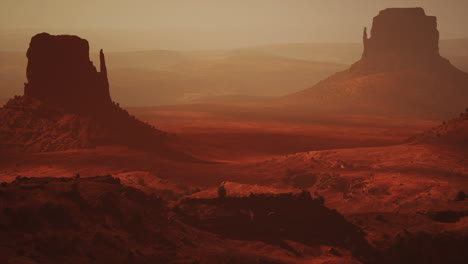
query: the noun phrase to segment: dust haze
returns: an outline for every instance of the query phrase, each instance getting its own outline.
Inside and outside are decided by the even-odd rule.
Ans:
[[[346,264],[465,264],[468,257],[468,48],[466,1],[358,0],[158,1],[35,1],[3,0],[0,5],[0,263],[58,263],[267,264],[341,263]]]
[[[442,39],[468,38],[468,33],[465,26],[468,22],[466,14],[468,2],[463,0],[294,0],[290,1],[272,0],[255,0],[251,1],[205,0],[196,1],[180,0],[146,0],[128,1],[124,0],[76,1],[45,0],[41,1],[29,0],[3,0],[0,4],[1,49],[22,50],[26,48],[30,34],[43,31],[55,34],[77,34],[93,42],[92,48],[96,51],[103,47],[110,51],[124,51],[162,49],[170,50],[229,49],[263,44],[309,42],[358,42],[363,27],[371,25],[371,19],[379,10],[389,7],[410,7],[423,6],[428,14],[436,14],[439,19],[439,27]],[[6,33],[8,38],[2,37]]]

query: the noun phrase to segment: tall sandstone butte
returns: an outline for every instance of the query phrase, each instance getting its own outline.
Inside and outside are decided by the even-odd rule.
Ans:
[[[25,84],[24,95],[38,99],[46,103],[72,112],[83,113],[92,113],[104,109],[108,109],[112,103],[109,90],[109,83],[107,79],[107,73],[104,55],[101,49],[100,58],[101,73],[97,71],[89,57],[89,45],[87,40],[80,38],[76,36],[64,35],[53,36],[46,33],[42,33],[34,36],[31,40],[29,48],[27,52],[28,63],[27,68],[27,78],[28,82]]]
[[[467,106],[468,98],[468,74],[457,69],[446,59],[440,56],[438,44],[439,40],[439,33],[437,29],[437,19],[433,16],[427,16],[422,8],[390,8],[381,11],[373,20],[372,28],[369,36],[365,27],[363,34],[363,43],[364,49],[361,59],[355,63],[347,70],[335,74],[310,88],[285,97],[284,102],[300,105],[318,110],[345,112],[376,113],[413,115],[442,118],[448,118],[460,112]]]
[[[367,28],[364,29],[363,42],[364,49],[362,59],[353,67],[362,68],[366,67],[370,70],[379,71],[392,71],[404,69],[432,67],[441,68],[440,66],[449,67],[450,63],[439,55],[439,32],[437,29],[437,20],[435,16],[427,16],[422,8],[390,8],[381,11],[373,20],[371,35],[370,39],[367,36]]]
[[[28,51],[27,80],[24,91],[24,96],[12,98],[0,111],[0,152],[4,150],[18,150],[34,152],[51,151],[94,147],[100,145],[121,145],[161,154],[170,158],[189,160],[195,160],[174,145],[174,137],[148,124],[137,119],[111,100],[104,53],[100,51],[100,72],[98,72],[89,57],[89,45],[87,41],[76,36],[62,35],[56,36],[42,33],[34,36],[31,40]]]
[[[399,8],[392,8],[380,11],[379,15],[374,18],[371,33],[371,38],[364,37],[364,51],[363,58],[381,57],[398,54],[405,55],[414,58],[435,57],[439,57],[438,43],[439,39],[439,33],[437,29],[437,19],[433,16],[427,16],[422,8],[409,8],[405,9]]]

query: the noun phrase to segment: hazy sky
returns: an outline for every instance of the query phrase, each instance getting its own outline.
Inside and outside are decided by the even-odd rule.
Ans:
[[[59,33],[79,34],[98,46],[106,46],[110,50],[155,49],[203,49],[226,48],[272,43],[307,42],[353,42],[360,41],[363,26],[371,26],[372,18],[382,9],[389,7],[411,7],[420,6],[425,8],[427,14],[437,16],[441,38],[468,38],[468,0],[228,0],[67,0],[0,0],[0,31],[8,33],[11,39],[30,38],[34,32],[43,31]],[[16,45],[13,40],[10,45]]]

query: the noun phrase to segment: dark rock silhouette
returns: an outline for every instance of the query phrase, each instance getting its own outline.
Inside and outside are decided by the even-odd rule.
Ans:
[[[286,96],[281,100],[285,103],[318,110],[345,112],[347,113],[396,114],[410,116],[421,116],[441,118],[449,118],[465,108],[468,98],[468,74],[457,69],[447,60],[440,56],[438,44],[439,40],[436,17],[426,15],[422,8],[390,8],[381,11],[373,20],[370,37],[365,27],[363,34],[363,44],[364,50],[361,59],[355,63],[347,70],[335,74],[308,89]]]
[[[101,72],[98,72],[89,58],[89,45],[87,41],[76,36],[63,35],[57,36],[50,35],[46,33],[42,33],[32,37],[27,54],[28,59],[27,74],[28,83],[25,84],[24,95],[36,98],[52,105],[63,108],[69,111],[80,113],[92,113],[111,106],[112,102],[110,96],[107,74],[104,55],[101,49],[100,54],[100,64]]]

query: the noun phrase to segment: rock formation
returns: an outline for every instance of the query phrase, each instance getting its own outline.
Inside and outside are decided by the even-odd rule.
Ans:
[[[451,66],[449,62],[441,57],[439,53],[439,33],[437,29],[437,19],[433,16],[427,16],[422,8],[390,8],[381,11],[373,20],[371,35],[370,39],[367,34],[367,28],[364,29],[363,38],[363,45],[364,49],[362,59],[354,65],[354,68],[365,68],[369,71],[395,71],[404,69],[423,68],[433,68],[440,69],[440,66],[449,67]]]
[[[371,38],[364,37],[364,49],[363,58],[374,58],[393,55],[406,55],[410,57],[439,57],[438,43],[439,39],[439,33],[437,29],[437,21],[435,16],[427,16],[422,8],[391,8],[381,11],[373,20]]]
[[[468,74],[457,69],[447,60],[440,56],[438,47],[439,35],[436,18],[432,16],[427,16],[422,8],[390,8],[382,11],[374,18],[370,35],[368,36],[366,27],[363,33],[363,44],[364,50],[361,59],[355,63],[347,70],[336,74],[322,81],[310,88],[285,97],[283,101],[292,104],[329,111],[347,112],[399,114],[446,118],[452,116],[465,108],[468,97]]]
[[[76,36],[65,35],[53,36],[46,33],[42,33],[32,37],[27,54],[28,59],[27,72],[27,82],[24,91],[24,96],[11,99],[0,112],[0,118],[4,121],[0,125],[0,151],[9,150],[17,150],[37,152],[62,150],[94,147],[100,145],[123,145],[162,154],[168,157],[193,160],[190,156],[169,147],[171,135],[156,129],[150,125],[137,119],[111,100],[110,92],[104,53],[100,51],[100,73],[89,59],[89,45],[87,41]]]
[[[89,58],[89,45],[87,41],[76,36],[63,35],[57,36],[50,35],[46,33],[42,33],[32,37],[27,54],[28,61],[27,70],[27,77],[28,83],[25,84],[24,95],[39,99],[51,105],[62,108],[66,110],[78,113],[92,113],[102,109],[109,108],[112,103],[109,90],[104,54],[101,49],[100,58],[101,72],[98,72]]]

